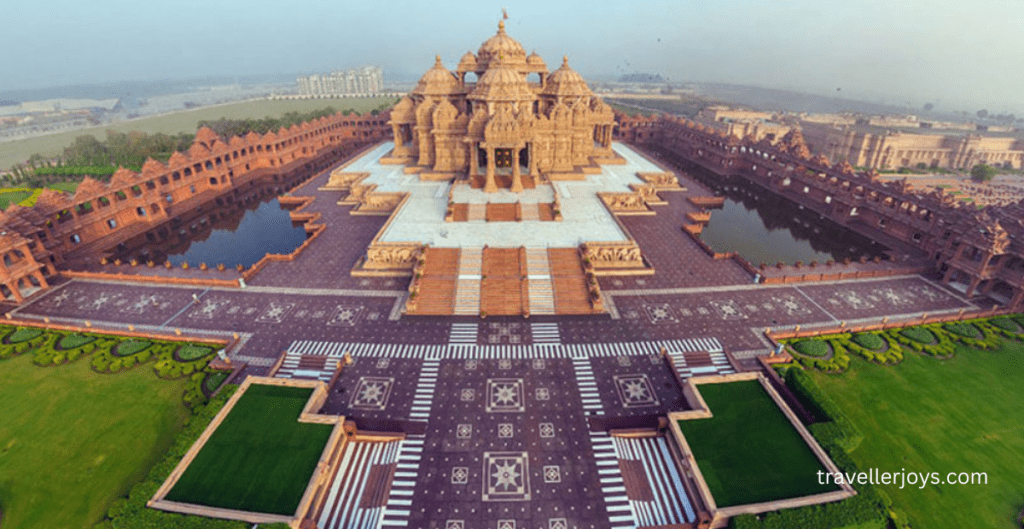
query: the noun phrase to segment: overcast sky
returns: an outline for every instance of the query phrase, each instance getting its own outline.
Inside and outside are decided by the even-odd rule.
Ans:
[[[436,53],[452,68],[466,50],[475,51],[494,31],[503,6],[509,10],[508,32],[529,51],[536,50],[554,70],[564,54],[583,76],[609,76],[637,72],[659,73],[674,80],[710,81],[787,88],[852,97],[879,98],[915,106],[934,101],[938,110],[1024,111],[1024,0],[875,0],[855,2],[791,1],[570,2],[501,0],[505,5],[477,1],[428,3],[333,0],[219,0],[160,2],[109,0],[9,0],[4,7],[3,49],[0,53],[0,90],[145,79],[172,79],[211,75],[300,74],[371,64],[383,66],[386,75],[420,73],[431,66]]]

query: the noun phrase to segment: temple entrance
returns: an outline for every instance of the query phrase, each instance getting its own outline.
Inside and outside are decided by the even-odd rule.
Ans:
[[[495,149],[495,168],[511,168],[513,161],[513,149]]]
[[[519,154],[519,158],[518,162],[521,168],[525,169],[529,169],[529,144],[520,150]]]

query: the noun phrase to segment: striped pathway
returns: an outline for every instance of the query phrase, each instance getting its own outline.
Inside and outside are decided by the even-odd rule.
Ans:
[[[695,513],[682,483],[682,479],[675,462],[670,453],[666,440],[662,435],[657,437],[633,438],[613,437],[620,459],[638,461],[642,463],[653,497],[653,501],[640,501],[630,500],[639,526],[658,526],[691,523],[695,521]]]
[[[549,345],[485,345],[481,346],[396,344],[314,341],[301,340],[292,342],[286,350],[290,353],[308,355],[320,355],[341,357],[347,351],[354,357],[380,357],[422,359],[499,359],[503,358],[516,359],[548,358],[609,357],[659,354],[663,348],[671,352],[708,351],[715,358],[725,359],[721,345],[716,338],[696,338],[692,339],[635,342]]]
[[[317,526],[321,529],[375,529],[385,507],[380,505],[364,508],[360,506],[369,486],[371,491],[376,490],[379,484],[368,483],[371,468],[375,465],[391,465],[397,461],[400,443],[396,441],[390,442],[349,442],[345,449],[339,468],[332,481],[329,494],[321,512]]]
[[[303,365],[303,358],[305,355],[289,352],[285,354],[285,358],[275,377],[280,378],[292,378],[313,379],[325,382],[329,382],[337,370],[337,360],[332,359],[322,360],[318,362],[312,362],[318,366],[314,368],[307,367]]]
[[[525,251],[527,269],[528,309],[530,314],[545,315],[555,314],[554,293],[549,262],[546,247],[527,247]]]
[[[410,419],[414,420],[425,421],[429,419],[434,394],[436,390],[439,367],[440,360],[436,359],[427,359],[422,362],[420,376],[416,388],[410,412]]]
[[[407,527],[409,523],[410,509],[412,502],[412,497],[416,489],[416,482],[419,472],[425,436],[421,435],[408,435],[406,439],[398,442],[400,446],[398,453],[396,469],[385,509],[376,527]]]
[[[452,323],[449,335],[449,345],[476,345],[479,329],[478,323]]]
[[[603,415],[603,409],[597,388],[595,376],[589,358],[585,357],[577,357],[572,359],[575,376],[584,411],[590,414],[599,415]]]
[[[608,512],[610,527],[615,528],[637,528],[637,518],[627,494],[621,473],[617,448],[613,438],[606,432],[595,432],[591,431],[590,437],[602,493]]]
[[[477,316],[480,312],[480,292],[482,276],[482,248],[462,248],[459,255],[459,268],[456,288],[454,314],[459,315],[470,315]]]
[[[531,322],[531,328],[532,340],[534,345],[546,345],[550,344],[557,345],[561,345],[561,341],[558,323],[549,323]]]

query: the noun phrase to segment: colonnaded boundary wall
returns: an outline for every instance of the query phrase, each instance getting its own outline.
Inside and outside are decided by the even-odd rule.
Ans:
[[[77,263],[100,259],[106,253],[128,240],[160,227],[178,217],[212,203],[231,202],[234,195],[259,182],[280,184],[281,190],[287,190],[367,145],[391,138],[390,110],[377,115],[337,114],[263,134],[253,133],[223,139],[207,127],[200,128],[192,145],[186,152],[175,152],[166,164],[149,158],[139,174],[121,167],[107,184],[86,176],[73,195],[49,189],[43,191],[34,207],[12,206],[0,214],[0,295],[21,303],[27,290],[48,287],[46,278]]]
[[[913,193],[906,182],[882,182],[875,171],[858,172],[847,162],[831,165],[824,155],[812,156],[799,130],[794,129],[779,139],[743,140],[698,123],[667,115],[644,117],[617,113],[615,135],[620,139],[656,150],[672,157],[677,157],[721,175],[738,175],[831,219],[841,225],[886,243],[891,243],[916,252],[933,263],[944,284],[959,283],[968,297],[979,294],[1005,299],[1007,307],[1020,310],[1024,305],[1024,201],[1004,206],[977,207],[939,189],[927,194]]]

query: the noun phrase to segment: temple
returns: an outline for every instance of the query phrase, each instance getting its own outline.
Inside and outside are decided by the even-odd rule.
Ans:
[[[567,58],[563,58],[562,66],[550,74],[544,62],[535,52],[527,56],[520,43],[510,37],[501,22],[497,34],[483,43],[475,55],[469,52],[462,57],[455,73],[445,69],[439,55],[433,67],[426,72],[410,95],[402,99],[391,112],[391,123],[395,145],[390,161],[412,165],[423,174],[444,177],[457,173],[466,173],[470,180],[483,179],[483,189],[489,193],[505,186],[515,192],[524,190],[524,179],[535,180],[544,175],[552,179],[566,178],[597,159],[614,157],[611,146],[614,115],[611,108],[594,95],[579,74],[569,67]],[[475,76],[476,83],[466,81],[469,75]]]

